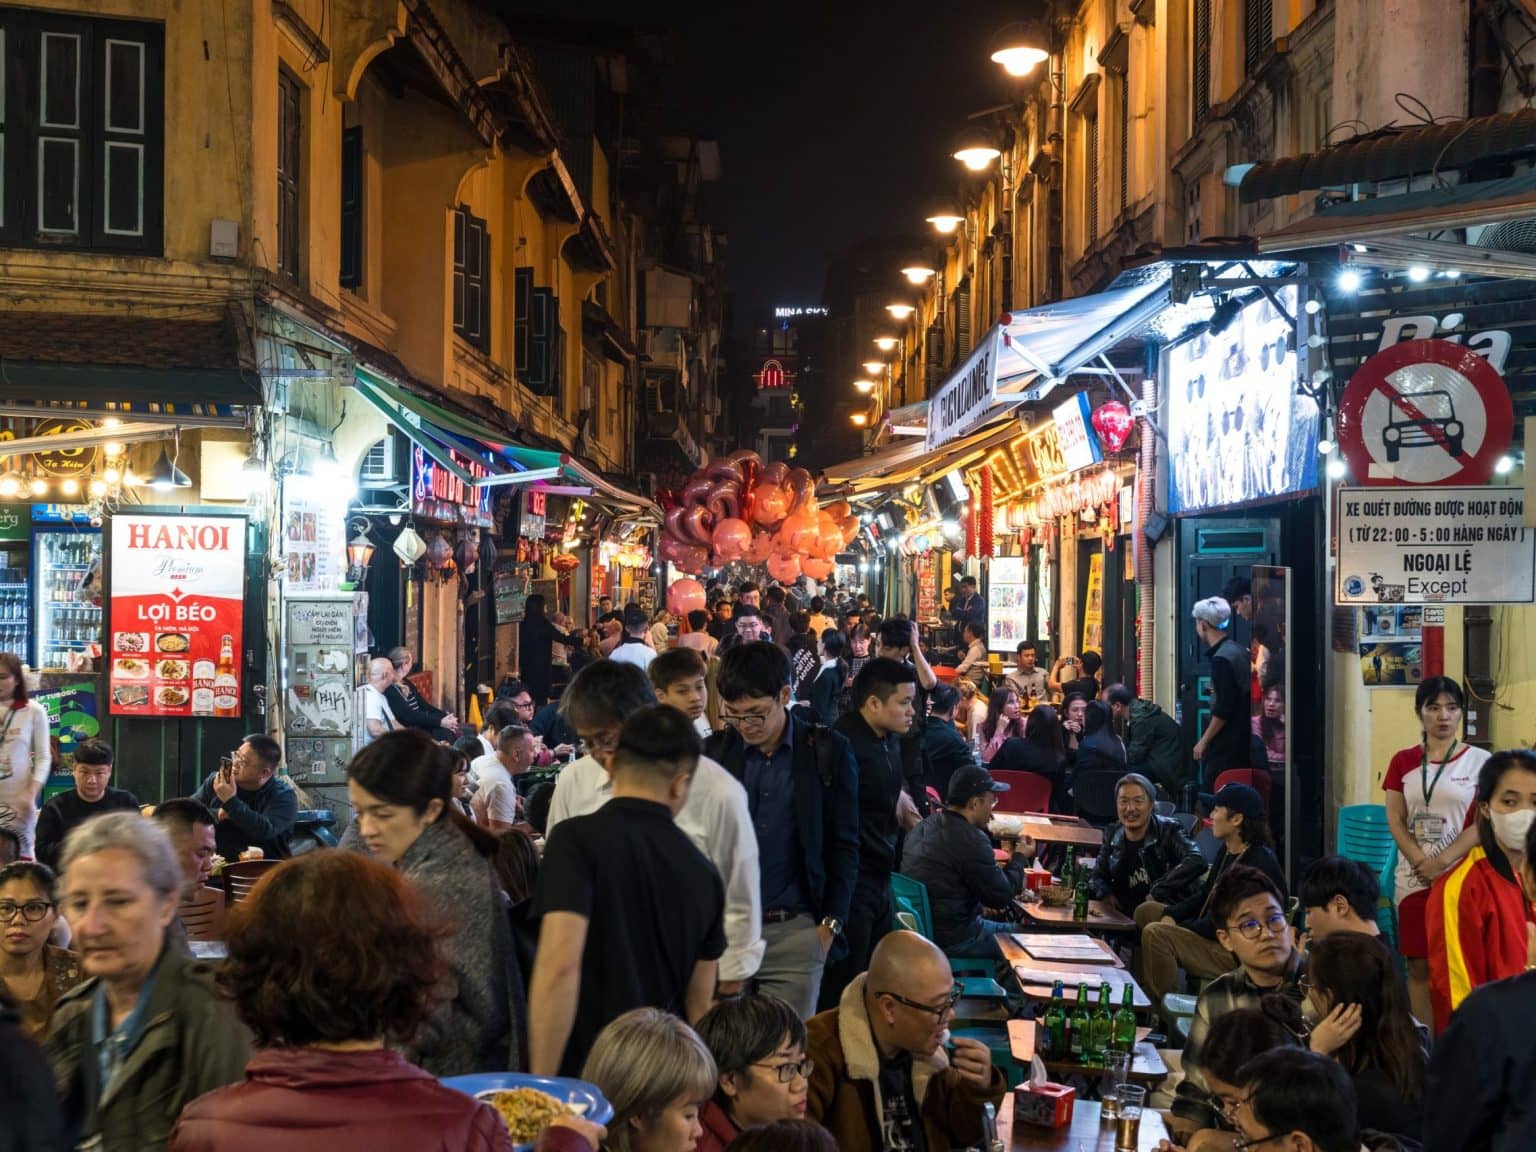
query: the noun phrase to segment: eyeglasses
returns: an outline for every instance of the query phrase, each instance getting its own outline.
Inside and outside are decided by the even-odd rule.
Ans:
[[[56,905],[52,902],[41,900],[35,900],[18,904],[13,902],[0,902],[0,923],[7,924],[12,923],[19,912],[25,922],[33,923],[40,922]]]
[[[534,702],[530,699],[523,701],[513,700],[513,707],[520,711],[526,711],[534,709]]]
[[[584,752],[590,753],[611,754],[616,750],[619,742],[619,735],[615,732],[590,737],[580,737],[579,741]]]
[[[1274,1133],[1261,1137],[1247,1138],[1239,1135],[1233,1139],[1233,1146],[1235,1152],[1247,1152],[1262,1145],[1284,1137],[1286,1133]]]
[[[813,1060],[807,1057],[798,1062],[780,1064],[776,1065],[760,1062],[754,1063],[752,1067],[760,1067],[773,1070],[779,1083],[788,1084],[797,1079],[809,1079],[813,1072],[815,1065]]]
[[[760,726],[767,724],[770,712],[729,712],[722,710],[721,719],[724,723],[739,727]]]
[[[919,1003],[890,992],[878,993],[890,998],[896,1002],[912,1009],[941,1018],[952,1012],[962,995],[962,988],[957,983],[952,989],[946,1002],[941,1006],[937,1006]]]
[[[1229,926],[1229,931],[1235,931],[1248,941],[1257,941],[1266,931],[1273,935],[1283,935],[1288,927],[1284,912],[1276,912],[1266,917],[1262,922],[1257,919],[1250,919],[1239,924]]]

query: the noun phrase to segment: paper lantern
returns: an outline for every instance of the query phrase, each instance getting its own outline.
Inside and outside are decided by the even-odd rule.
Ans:
[[[1111,400],[1102,405],[1092,413],[1091,424],[1099,436],[1103,447],[1110,453],[1117,453],[1124,447],[1135,424],[1135,419],[1123,401]]]
[[[727,518],[719,521],[713,530],[712,543],[715,560],[722,564],[739,559],[746,555],[752,539],[751,528],[741,519]]]
[[[551,557],[549,562],[551,567],[562,576],[570,574],[580,565],[580,560],[576,555],[566,552],[560,552]]]
[[[412,565],[421,559],[427,550],[427,545],[409,524],[402,530],[396,538],[392,548],[404,564]]]
[[[696,610],[704,610],[706,606],[706,595],[704,587],[696,579],[684,578],[673,582],[667,589],[666,601],[669,611],[681,618]]]

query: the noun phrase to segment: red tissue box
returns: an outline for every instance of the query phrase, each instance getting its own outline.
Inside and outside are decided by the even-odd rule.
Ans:
[[[1071,1124],[1074,1109],[1075,1091],[1071,1086],[1047,1082],[1035,1084],[1024,1084],[1014,1089],[1014,1122],[1044,1127],[1058,1128]]]

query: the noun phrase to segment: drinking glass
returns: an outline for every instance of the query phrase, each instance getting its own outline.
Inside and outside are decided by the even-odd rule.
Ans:
[[[1118,1106],[1114,1146],[1117,1152],[1136,1152],[1138,1146],[1140,1121],[1145,1102],[1146,1090],[1144,1086],[1126,1083],[1117,1088]]]
[[[1119,1089],[1127,1083],[1130,1063],[1130,1054],[1119,1051],[1107,1051],[1103,1057],[1103,1069],[1101,1077],[1100,1093],[1103,1119],[1108,1120],[1117,1118],[1119,1114]]]

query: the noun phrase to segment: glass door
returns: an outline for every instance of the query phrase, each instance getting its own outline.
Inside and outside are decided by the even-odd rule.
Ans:
[[[0,542],[0,650],[14,653],[24,662],[30,662],[31,624],[32,617],[27,564],[27,542],[23,541]]]
[[[101,649],[102,609],[98,592],[100,586],[101,534],[68,529],[59,531],[38,531],[36,537],[38,544],[37,586],[38,665],[45,670],[77,673],[95,671]]]

